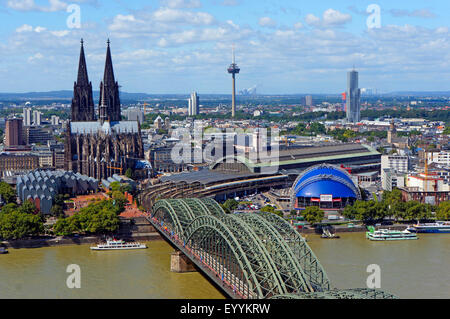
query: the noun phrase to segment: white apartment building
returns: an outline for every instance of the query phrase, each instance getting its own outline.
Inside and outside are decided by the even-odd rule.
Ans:
[[[381,158],[381,172],[385,169],[391,169],[396,171],[405,173],[408,172],[409,166],[409,158],[408,156],[398,155],[383,155]]]
[[[26,126],[31,126],[32,124],[32,109],[30,108],[24,108],[23,111],[23,125]]]
[[[427,155],[428,163],[436,163],[442,165],[450,166],[450,151],[442,151],[438,152],[427,152]]]

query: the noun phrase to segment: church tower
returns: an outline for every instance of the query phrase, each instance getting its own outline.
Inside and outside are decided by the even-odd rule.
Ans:
[[[100,92],[99,107],[99,115],[99,119],[106,120],[112,122],[116,122],[121,120],[121,107],[119,93],[119,87],[118,82],[115,81],[114,73],[110,49],[110,42],[108,39],[107,44],[107,52],[105,65],[104,78],[100,85]]]
[[[89,82],[86,63],[84,49],[84,43],[82,38],[81,41],[81,48],[79,62],[78,75],[77,80],[74,84],[74,95],[72,101],[72,107],[71,105],[72,114],[71,121],[76,122],[95,121],[94,104],[93,99],[92,88],[92,84],[93,83]]]

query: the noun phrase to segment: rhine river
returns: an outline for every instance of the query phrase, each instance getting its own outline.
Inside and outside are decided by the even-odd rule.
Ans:
[[[0,256],[0,298],[115,298],[188,299],[221,299],[225,297],[199,273],[191,273],[179,274],[170,272],[170,253],[174,250],[164,241],[147,242],[148,249],[131,251],[90,251],[89,245],[52,247],[29,249],[11,249],[9,254]],[[375,263],[381,267],[381,288],[397,295],[401,298],[450,298],[450,273],[447,268],[450,263],[450,234],[419,234],[420,239],[415,241],[373,242],[367,240],[364,233],[343,233],[340,239],[326,240],[314,235],[307,235],[308,242],[323,266],[333,285],[338,288],[366,288],[367,266]],[[69,264],[78,264],[81,269],[81,289],[67,289],[66,281],[69,274],[65,270]]]

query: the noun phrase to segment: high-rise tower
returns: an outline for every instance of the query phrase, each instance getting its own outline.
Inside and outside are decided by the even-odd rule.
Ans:
[[[89,82],[86,63],[84,51],[84,43],[82,38],[81,40],[81,48],[79,61],[78,74],[77,80],[74,84],[74,96],[72,100],[72,115],[71,119],[75,122],[88,121],[95,121],[94,105],[92,91],[92,84],[93,83]],[[28,122],[24,124],[28,126]]]
[[[240,73],[240,69],[235,62],[235,57],[234,48],[233,46],[232,55],[232,63],[229,67],[228,69],[228,73],[232,74],[232,116],[234,119],[236,112],[236,96],[235,79],[235,75]]]
[[[199,97],[197,94],[197,92],[193,92],[191,95],[190,99],[188,100],[189,104],[188,113],[189,116],[194,116],[199,114]]]
[[[346,115],[347,121],[352,123],[356,123],[360,121],[360,99],[361,91],[358,87],[358,73],[354,70],[347,73],[347,89],[346,100],[347,98],[346,105]]]
[[[107,52],[105,65],[104,78],[100,85],[100,91],[99,106],[104,106],[101,108],[99,107],[99,118],[102,118],[111,122],[116,122],[121,120],[121,109],[119,93],[119,87],[118,82],[115,81],[114,73],[111,55],[110,46],[110,42],[108,38],[107,45]],[[107,114],[102,114],[103,111]]]

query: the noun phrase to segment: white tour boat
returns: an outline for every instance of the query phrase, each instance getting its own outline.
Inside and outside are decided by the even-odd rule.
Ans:
[[[98,245],[94,247],[90,247],[91,250],[120,250],[139,249],[143,249],[147,248],[147,246],[138,242],[128,242],[128,243],[122,240],[110,239],[109,239],[104,243],[98,244]]]
[[[372,226],[367,233],[366,231],[366,238],[371,240],[374,241],[381,241],[404,240],[414,240],[418,239],[416,233],[413,233],[407,230],[402,231],[385,229],[375,230]]]

